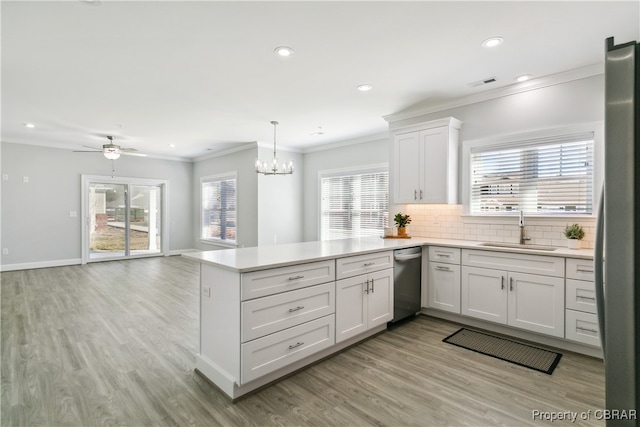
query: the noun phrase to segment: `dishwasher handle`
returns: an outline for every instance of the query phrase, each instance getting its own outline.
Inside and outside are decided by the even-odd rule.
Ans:
[[[420,253],[416,254],[408,255],[394,255],[394,259],[397,261],[404,261],[419,258],[423,255]]]

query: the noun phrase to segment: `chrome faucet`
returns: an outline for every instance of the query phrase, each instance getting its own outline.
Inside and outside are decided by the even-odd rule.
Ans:
[[[531,240],[531,238],[526,236],[525,235],[524,213],[524,212],[525,211],[521,210],[520,209],[519,217],[520,237],[520,245],[524,245],[526,240],[527,241]]]

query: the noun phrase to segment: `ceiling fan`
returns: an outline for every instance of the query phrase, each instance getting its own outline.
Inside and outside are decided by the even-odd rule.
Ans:
[[[106,137],[109,141],[109,143],[102,146],[102,149],[97,148],[88,146],[83,146],[92,150],[74,150],[74,152],[79,152],[102,153],[107,159],[114,160],[119,158],[121,154],[127,155],[138,156],[144,157],[146,154],[136,152],[139,150],[132,148],[123,148],[118,145],[113,143],[114,137],[110,135],[106,135]]]

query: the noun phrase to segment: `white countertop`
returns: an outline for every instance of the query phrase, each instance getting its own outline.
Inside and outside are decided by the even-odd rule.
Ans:
[[[560,247],[553,251],[545,251],[530,249],[519,249],[482,246],[483,242],[459,240],[414,237],[409,239],[384,239],[377,237],[370,238],[329,240],[253,247],[196,252],[182,254],[186,258],[203,263],[217,266],[242,273],[251,271],[297,264],[304,262],[311,262],[347,256],[418,246],[448,246],[469,249],[478,249],[494,251],[585,259],[593,259],[593,249],[574,250]]]

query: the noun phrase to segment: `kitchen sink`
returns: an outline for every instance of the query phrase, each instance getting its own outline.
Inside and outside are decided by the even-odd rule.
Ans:
[[[547,251],[556,251],[557,247],[538,245],[526,245],[514,243],[501,243],[488,242],[484,243],[480,243],[479,246],[494,247],[516,249],[532,250]]]

